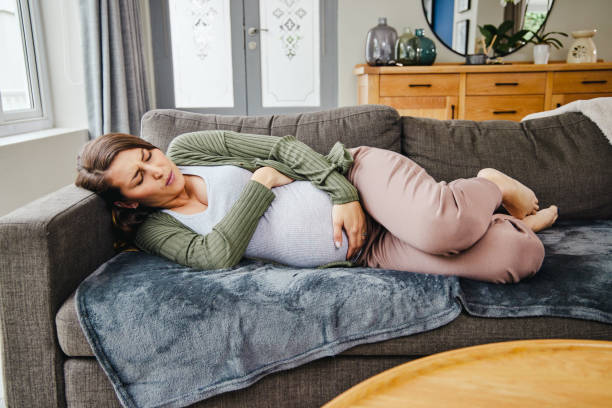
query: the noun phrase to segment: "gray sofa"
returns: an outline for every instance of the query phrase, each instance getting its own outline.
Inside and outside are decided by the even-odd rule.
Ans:
[[[281,136],[292,134],[324,155],[338,139],[348,147],[368,145],[404,153],[420,164],[438,180],[473,177],[482,167],[495,167],[517,178],[532,188],[538,195],[541,209],[553,204],[558,205],[560,219],[612,219],[611,174],[609,169],[610,147],[598,128],[586,117],[575,113],[523,123],[503,121],[444,121],[399,116],[393,108],[380,105],[363,105],[305,114],[254,116],[203,115],[173,110],[153,110],[142,118],[141,136],[164,150],[175,135],[194,130],[221,129]],[[89,192],[70,185],[0,218],[0,317],[2,333],[2,355],[7,407],[120,407],[109,381],[95,359],[79,325],[74,300],[77,286],[99,266],[115,255],[110,215],[101,199]],[[332,357],[323,358],[292,369],[271,374],[247,388],[219,395],[192,405],[198,407],[312,407],[321,405],[355,384],[375,374],[407,361],[451,349],[493,342],[539,338],[612,339],[612,325],[586,320],[555,317],[479,318],[463,313],[456,320],[435,330],[352,348]]]

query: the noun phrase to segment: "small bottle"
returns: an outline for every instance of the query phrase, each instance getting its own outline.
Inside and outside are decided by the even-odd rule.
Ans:
[[[415,58],[413,59],[409,58],[412,62],[412,64],[421,65],[432,65],[435,60],[436,56],[436,50],[434,42],[429,38],[424,36],[424,30],[421,28],[415,30],[415,37],[409,40],[409,46],[415,50],[414,54]]]
[[[378,25],[369,30],[367,34],[365,52],[366,61],[370,66],[385,65],[395,65],[396,61],[395,50],[395,46],[398,38],[396,30],[392,27],[388,26],[386,17],[380,17],[378,20]]]
[[[408,27],[405,27],[402,35],[398,39],[395,50],[397,61],[403,65],[411,65],[411,61],[414,59],[414,55],[410,55],[416,51],[409,46],[409,40],[415,36]]]

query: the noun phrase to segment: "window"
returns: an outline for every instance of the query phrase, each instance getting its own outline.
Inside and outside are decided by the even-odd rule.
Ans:
[[[49,98],[44,61],[44,57],[38,0],[0,0],[0,136],[33,131],[51,127],[52,123]]]

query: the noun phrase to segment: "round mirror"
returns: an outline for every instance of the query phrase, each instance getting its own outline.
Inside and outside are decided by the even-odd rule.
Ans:
[[[487,48],[495,37],[492,49],[496,57],[511,54],[524,46],[520,41],[528,39],[533,35],[526,30],[537,32],[543,27],[554,4],[554,0],[422,0],[423,10],[427,21],[432,31],[441,43],[454,52],[462,56],[481,52],[483,45],[483,39]]]

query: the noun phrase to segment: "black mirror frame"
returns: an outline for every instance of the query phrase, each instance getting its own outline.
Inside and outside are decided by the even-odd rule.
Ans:
[[[440,43],[448,49],[454,53],[464,58],[469,54],[463,54],[459,53],[451,47],[446,44],[437,34],[434,30],[431,23],[427,20],[427,16],[425,8],[425,3],[424,5],[425,0],[421,0],[422,10],[424,18],[429,28],[435,37],[438,41]],[[547,21],[553,9],[556,0],[552,0],[552,3],[548,12],[545,19],[540,27],[539,31],[546,26]],[[502,57],[505,56],[510,55],[516,52],[528,44],[524,44],[511,52],[501,55]],[[432,17],[433,15],[433,9],[432,11]]]

